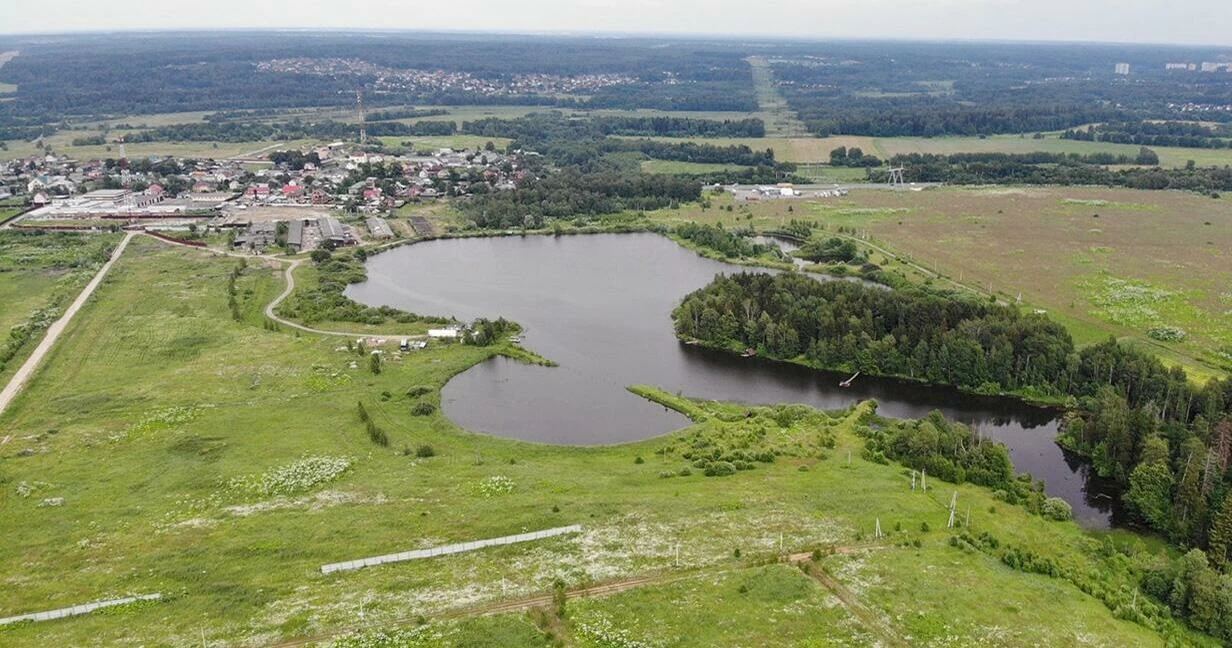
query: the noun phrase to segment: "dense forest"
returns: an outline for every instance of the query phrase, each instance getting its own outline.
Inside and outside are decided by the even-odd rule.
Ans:
[[[1016,308],[969,296],[912,286],[896,290],[844,281],[821,282],[800,273],[763,274],[743,273],[717,277],[710,285],[687,296],[673,314],[677,334],[726,348],[753,348],[770,357],[800,361],[819,367],[906,377],[983,392],[1013,391],[1038,396],[1081,399],[1097,398],[1104,387],[1113,387],[1133,409],[1152,402],[1160,419],[1189,424],[1197,415],[1217,416],[1232,404],[1232,382],[1214,381],[1201,390],[1190,386],[1182,370],[1165,368],[1154,356],[1111,342],[1077,350],[1065,328],[1043,315],[1023,314]]]
[[[1034,132],[1072,128],[1088,123],[1137,119],[1194,119],[1182,111],[1201,110],[1204,119],[1232,121],[1232,113],[1211,108],[1232,104],[1232,84],[1217,74],[1165,74],[1164,64],[1179,56],[1213,61],[1219,51],[1203,50],[1188,52],[1162,47],[1123,47],[1083,45],[914,43],[850,43],[820,44],[775,56],[772,69],[789,103],[813,133],[879,136],[936,136]],[[1131,80],[1115,75],[1112,70],[1117,62],[1130,62],[1135,72]]]
[[[657,175],[608,171],[583,172],[575,167],[542,177],[522,182],[513,190],[475,195],[459,204],[460,210],[478,226],[484,228],[543,227],[552,219],[566,219],[612,213],[628,210],[650,210],[699,199],[702,185],[691,179],[668,175]]]
[[[70,38],[11,38],[8,47],[23,52],[0,70],[0,81],[19,85],[15,99],[0,103],[0,124],[10,125],[13,118],[35,118],[31,127],[73,116],[141,114],[205,110],[232,110],[353,105],[355,89],[366,88],[365,101],[373,107],[409,104],[511,104],[560,106],[571,108],[655,108],[667,110],[756,110],[745,54],[728,43],[700,41],[675,42],[659,40],[388,33],[378,40],[344,32],[301,34],[286,32],[198,32],[190,34],[148,34],[138,39],[121,35],[91,34]],[[310,75],[258,70],[255,64],[269,59],[304,57],[354,59],[394,69],[447,70],[502,82],[518,74],[584,75],[611,74],[631,76],[632,83],[598,88],[578,96],[544,96],[532,93],[495,95],[465,89],[379,90],[376,75]]]
[[[898,155],[889,160],[890,164],[904,168],[904,178],[910,182],[942,182],[954,184],[999,184],[1003,183],[1061,185],[1101,185],[1126,187],[1138,189],[1171,189],[1204,192],[1232,191],[1232,167],[1180,168],[1162,168],[1153,166],[1113,169],[1103,166],[1125,164],[1158,165],[1158,155],[1145,147],[1134,157],[1105,154],[1057,154],[1045,153],[1011,154],[988,153],[943,155],[931,154]],[[872,182],[883,182],[886,178],[884,169],[870,169],[869,176]]]

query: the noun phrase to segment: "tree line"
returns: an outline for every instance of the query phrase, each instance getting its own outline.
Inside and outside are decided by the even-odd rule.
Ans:
[[[904,178],[910,182],[941,182],[955,184],[997,184],[1006,183],[1052,185],[1099,185],[1158,190],[1167,189],[1194,191],[1208,193],[1232,190],[1232,167],[1205,167],[1163,168],[1152,166],[1116,169],[1107,168],[1104,164],[1158,164],[1158,155],[1145,147],[1134,157],[1093,154],[1082,155],[1041,153],[1021,154],[966,154],[948,155],[922,154],[898,155],[890,160],[891,165],[904,167]],[[869,179],[873,182],[883,182],[887,179],[885,169],[869,169]]]
[[[359,137],[360,125],[330,120],[310,122],[295,118],[284,122],[242,122],[238,121],[189,123],[160,126],[141,131],[125,134],[125,142],[188,141],[207,141],[240,142],[270,140],[317,139],[334,139],[353,140]],[[448,136],[456,133],[456,124],[451,121],[424,121],[408,124],[394,121],[370,123],[366,125],[367,134],[373,136]]]
[[[760,138],[765,137],[765,126],[763,120],[755,118],[736,120],[721,120],[661,116],[649,117],[601,116],[590,117],[591,123],[600,131],[607,135],[681,137],[737,137]]]
[[[1147,146],[1162,146],[1215,149],[1223,149],[1232,147],[1232,128],[1227,125],[1209,126],[1190,122],[1123,121],[1097,124],[1080,129],[1069,129],[1062,133],[1061,138],[1070,140],[1142,145]]]

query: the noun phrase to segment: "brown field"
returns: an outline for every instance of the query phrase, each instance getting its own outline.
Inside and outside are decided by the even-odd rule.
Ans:
[[[1043,309],[1067,326],[1081,345],[1113,335],[1151,345],[1165,358],[1184,364],[1198,376],[1219,373],[1209,365],[1232,362],[1218,353],[1232,351],[1232,199],[1215,200],[1189,193],[1079,187],[983,188],[946,188],[919,192],[855,191],[844,199],[756,203],[727,212],[730,197],[714,199],[716,207],[703,211],[697,206],[655,215],[665,220],[686,218],[729,225],[749,224],[767,229],[793,218],[810,218],[835,231],[840,225],[855,229],[877,246],[981,292],[991,291],[1004,301],[1022,301],[1025,307]],[[1188,335],[1184,341],[1164,344],[1148,339],[1147,329],[1158,325],[1182,327]],[[1117,287],[1130,286],[1128,299]],[[884,261],[884,254],[873,253],[874,261]]]

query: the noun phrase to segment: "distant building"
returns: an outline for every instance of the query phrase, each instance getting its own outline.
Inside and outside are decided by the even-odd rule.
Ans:
[[[373,238],[382,239],[394,238],[394,233],[386,220],[378,217],[372,217],[367,219],[367,226]]]
[[[1117,63],[1115,66],[1115,74],[1120,75],[1130,75],[1130,63]]]
[[[1197,69],[1197,65],[1194,63],[1165,63],[1165,71],[1193,71]]]
[[[317,223],[321,233],[322,242],[331,245],[346,245],[353,242],[350,234],[337,218],[326,216],[317,219]]]
[[[287,238],[286,243],[287,247],[297,253],[303,250],[304,232],[305,221],[301,219],[296,219],[289,222]]]

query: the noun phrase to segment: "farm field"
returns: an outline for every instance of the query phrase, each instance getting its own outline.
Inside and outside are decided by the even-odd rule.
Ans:
[[[949,547],[945,505],[953,493],[972,510],[971,529],[1096,574],[1113,590],[1130,581],[1126,563],[1149,560],[1161,546],[1124,534],[1112,535],[1128,557],[1100,558],[1101,534],[1043,519],[994,499],[987,489],[938,483],[927,493],[912,491],[906,470],[861,460],[857,428],[872,404],[834,414],[686,401],[646,387],[640,392],[690,413],[699,422],[667,437],[622,446],[575,448],[523,443],[467,433],[435,411],[413,416],[413,404],[438,405],[440,388],[449,377],[505,348],[436,345],[400,358],[390,353],[376,375],[335,340],[265,328],[260,309],[283,288],[279,274],[267,266],[248,265],[237,277],[237,317],[228,308],[226,284],[238,260],[137,238],[0,425],[14,437],[0,448],[0,520],[7,532],[0,550],[0,615],[20,614],[134,593],[162,593],[164,599],[66,620],[0,628],[0,642],[10,647],[125,642],[191,646],[216,643],[266,645],[303,637],[323,643],[346,631],[358,643],[376,631],[406,632],[408,645],[475,638],[469,645],[545,645],[547,633],[587,646],[608,632],[677,646],[736,623],[750,640],[782,631],[782,642],[829,635],[860,645],[879,635],[892,645],[994,641],[1002,645],[1058,645],[1093,636],[1110,645],[1164,645],[1160,637],[1113,614],[1065,579],[1016,572],[989,555]],[[680,449],[702,438],[721,443],[761,430],[786,452],[776,461],[727,477],[683,476]],[[323,576],[322,563],[573,524],[585,527],[578,535]],[[481,619],[470,616],[549,591],[557,578],[569,588],[641,578],[611,598],[569,599],[567,614],[517,611]],[[786,554],[827,548],[805,571],[772,563],[780,547]],[[358,415],[360,403],[390,444],[373,444]],[[1000,609],[979,611],[974,600],[997,600]],[[890,537],[871,538],[877,519]],[[1181,635],[1175,639],[1204,646],[1201,637]]]
[[[1019,294],[1025,307],[1043,309],[1067,326],[1079,344],[1095,343],[1111,335],[1136,340],[1201,377],[1222,373],[1214,366],[1232,363],[1232,295],[1226,282],[1232,271],[1232,201],[1182,193],[1082,187],[939,188],[922,192],[854,191],[845,198],[800,202],[775,201],[741,205],[738,212],[726,212],[730,197],[711,199],[718,209],[702,210],[697,205],[655,213],[654,218],[673,221],[688,219],[772,229],[792,218],[810,218],[834,231],[841,226],[868,236],[873,244],[981,292],[991,290],[1004,300],[1017,302]],[[1184,330],[1185,340],[1161,343],[1148,337],[1151,329],[1172,326]],[[874,251],[873,262],[886,263],[885,256]]]

